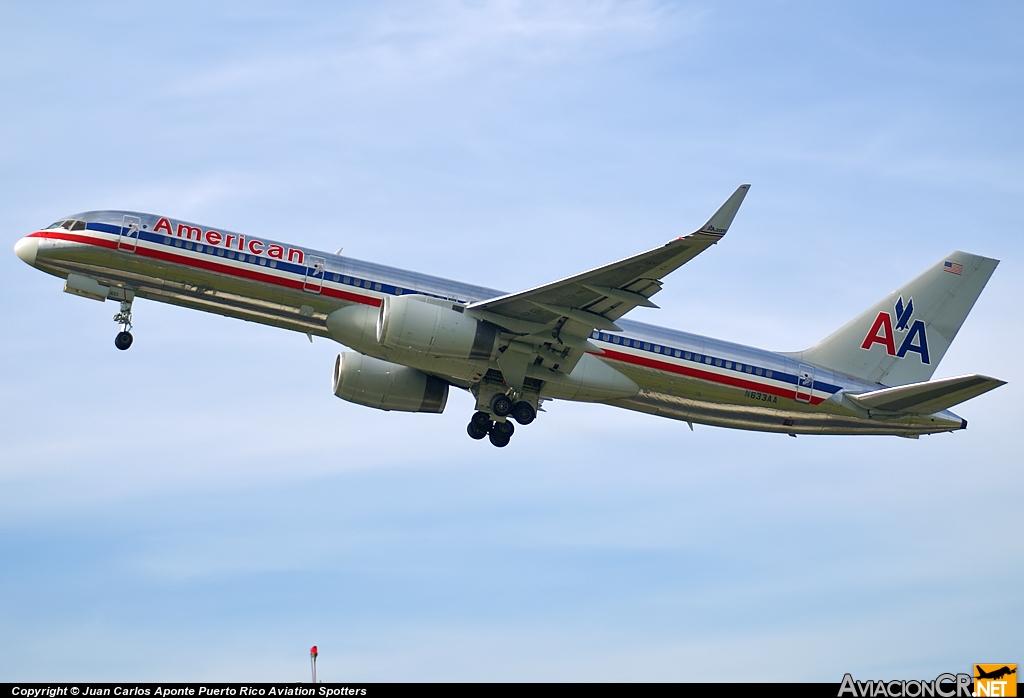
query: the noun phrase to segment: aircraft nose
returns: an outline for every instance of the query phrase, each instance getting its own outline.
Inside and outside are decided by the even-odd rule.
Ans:
[[[34,266],[36,260],[39,244],[39,238],[31,237],[23,237],[14,245],[14,250],[18,257],[28,264]]]

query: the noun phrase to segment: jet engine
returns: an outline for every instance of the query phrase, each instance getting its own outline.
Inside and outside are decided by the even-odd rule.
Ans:
[[[442,413],[445,407],[450,386],[444,381],[412,368],[374,358],[354,352],[345,352],[338,355],[333,373],[333,391],[336,396],[350,402],[387,411]]]
[[[488,361],[495,355],[500,330],[495,325],[468,316],[448,303],[421,296],[385,296],[381,305],[376,327],[377,340],[386,347],[393,349],[411,350],[434,356]]]

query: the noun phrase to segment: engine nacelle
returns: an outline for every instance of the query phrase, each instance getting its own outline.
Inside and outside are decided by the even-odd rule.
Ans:
[[[450,386],[444,381],[412,368],[374,358],[354,352],[345,352],[338,355],[333,373],[333,392],[338,397],[357,404],[389,411],[440,413],[444,411]]]
[[[443,304],[421,296],[385,296],[381,305],[376,328],[377,341],[389,348],[415,351],[434,356],[489,361],[495,354],[500,330],[495,325],[468,316],[452,307],[450,303]]]

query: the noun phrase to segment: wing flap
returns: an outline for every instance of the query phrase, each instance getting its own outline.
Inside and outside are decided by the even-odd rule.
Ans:
[[[977,374],[956,377],[910,384],[891,388],[886,388],[857,395],[847,395],[852,402],[866,409],[876,409],[897,412],[907,412],[921,414],[930,414],[944,410],[1003,385],[1005,381]]]

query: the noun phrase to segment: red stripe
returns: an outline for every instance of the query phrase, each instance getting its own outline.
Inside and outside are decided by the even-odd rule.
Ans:
[[[63,240],[67,241],[93,245],[110,249],[116,249],[117,245],[115,241],[106,240],[101,238],[97,238],[69,233],[64,233],[40,231],[32,234],[26,237],[32,237]]]
[[[746,379],[723,375],[708,371],[617,351],[604,349],[602,356],[614,360],[687,376],[749,390],[754,390],[790,399],[795,399],[796,392],[770,385],[761,384]],[[824,401],[824,398],[812,396],[809,404],[816,405]]]
[[[136,247],[134,254],[190,267],[197,268],[274,285],[300,290],[304,289],[304,281],[284,278],[264,272],[242,269],[226,264],[193,258],[159,249],[154,250],[144,247]],[[31,234],[29,237],[56,239],[92,245],[109,249],[117,249],[116,241],[74,234],[42,231]],[[377,307],[381,305],[380,299],[351,293],[343,290],[322,286],[320,294],[326,296]]]

